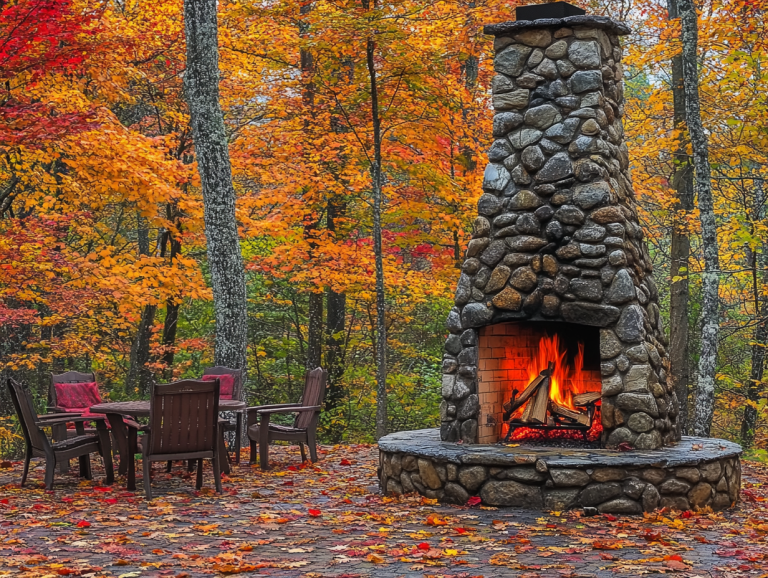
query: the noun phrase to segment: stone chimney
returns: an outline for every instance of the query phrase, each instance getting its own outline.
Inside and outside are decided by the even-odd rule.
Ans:
[[[599,336],[599,369],[602,382],[601,414],[604,446],[613,447],[624,442],[637,449],[654,449],[679,439],[676,426],[678,402],[666,375],[666,344],[649,254],[637,216],[622,122],[624,108],[621,36],[630,33],[626,24],[604,17],[572,14],[579,9],[563,3],[520,8],[517,16],[538,13],[538,18],[485,26],[485,33],[494,36],[493,133],[473,237],[469,242],[447,326],[450,333],[445,346],[441,414],[441,439],[476,444],[482,417],[478,381],[483,382],[482,329],[498,323],[559,322],[600,328],[587,333]],[[563,17],[541,18],[546,11]]]

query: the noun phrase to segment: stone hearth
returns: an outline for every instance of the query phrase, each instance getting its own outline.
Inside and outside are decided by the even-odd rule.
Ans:
[[[516,447],[493,445],[465,445],[440,441],[438,429],[392,433],[380,440],[380,482],[384,492],[393,495],[412,492],[451,503],[465,504],[471,496],[480,496],[483,504],[555,511],[582,508],[594,508],[601,513],[636,514],[665,507],[680,510],[710,507],[714,510],[724,510],[737,502],[741,483],[740,446],[723,440],[684,437],[674,446],[658,450],[622,452],[608,449],[562,449],[522,443]]]

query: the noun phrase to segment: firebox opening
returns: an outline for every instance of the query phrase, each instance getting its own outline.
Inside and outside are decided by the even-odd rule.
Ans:
[[[478,372],[478,389],[481,412],[479,422],[478,443],[510,442],[525,439],[541,440],[561,438],[594,441],[598,439],[602,430],[599,410],[601,386],[599,340],[599,330],[594,327],[558,322],[524,321],[501,323],[479,329]]]

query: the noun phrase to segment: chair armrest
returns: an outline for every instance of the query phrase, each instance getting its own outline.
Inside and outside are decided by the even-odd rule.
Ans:
[[[124,416],[123,420],[125,424],[129,429],[133,429],[139,432],[149,432],[151,429],[149,425],[142,425],[130,418]]]
[[[301,406],[297,407],[273,408],[260,410],[257,411],[258,414],[271,414],[296,413],[314,411],[319,411],[321,408],[321,406]]]
[[[301,403],[291,403],[289,404],[275,404],[258,406],[254,406],[245,408],[245,410],[249,413],[254,411],[258,411],[276,408],[301,407]]]
[[[52,425],[71,423],[96,422],[101,422],[106,423],[106,418],[102,417],[92,416],[82,417],[78,417],[76,414],[75,417],[61,417],[54,419],[47,419],[41,421],[40,425],[46,427]]]
[[[74,412],[72,413],[67,413],[61,412],[63,413],[42,414],[37,416],[39,420],[61,419],[65,417],[74,418],[81,417],[83,413],[78,413]]]
[[[66,409],[60,406],[48,406],[47,409],[49,413],[66,413]]]

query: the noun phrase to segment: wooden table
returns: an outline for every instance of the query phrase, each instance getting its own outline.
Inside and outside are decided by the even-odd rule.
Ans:
[[[150,401],[129,401],[127,402],[101,403],[90,407],[91,413],[105,414],[110,424],[120,456],[119,474],[127,474],[127,490],[135,491],[135,465],[134,456],[137,452],[137,448],[135,436],[128,436],[128,428],[123,420],[124,416],[135,418],[150,417]],[[244,401],[220,399],[219,404],[219,412],[244,410],[247,406]],[[221,462],[222,473],[229,473],[230,469],[223,437],[220,441],[219,458]]]

